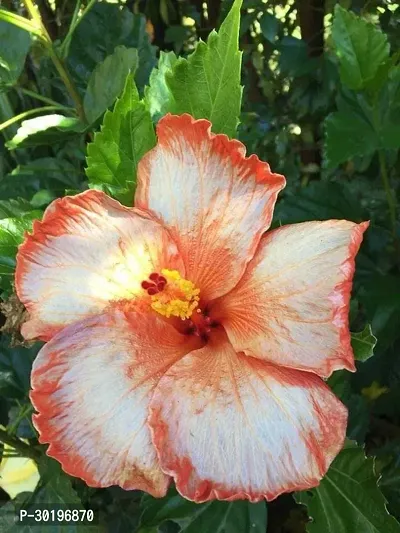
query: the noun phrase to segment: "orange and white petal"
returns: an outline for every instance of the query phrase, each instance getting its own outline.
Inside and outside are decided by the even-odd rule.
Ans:
[[[42,348],[33,364],[31,400],[38,414],[33,415],[34,424],[40,435],[39,442],[50,443],[46,454],[57,459],[68,474],[81,478],[90,486],[99,487],[118,485],[125,489],[137,489],[144,490],[156,496],[164,496],[170,479],[161,471],[146,421],[149,401],[156,383],[169,366],[191,350],[186,338],[154,313],[142,314],[134,312],[127,313],[117,310],[110,314],[99,315],[67,327]]]
[[[227,342],[218,346],[209,345],[186,356],[170,368],[157,385],[150,406],[149,424],[163,471],[174,477],[177,489],[183,497],[196,502],[204,502],[214,499],[225,500],[248,499],[253,502],[265,499],[272,500],[282,493],[297,490],[303,490],[316,486],[343,445],[347,420],[347,410],[319,377],[313,374],[274,366],[258,359],[235,353],[232,346]]]
[[[175,268],[182,271],[184,267],[180,259],[176,246],[164,229],[146,213],[127,208],[98,191],[91,190],[72,197],[66,197],[55,201],[47,208],[42,221],[34,222],[32,234],[27,235],[17,254],[16,287],[18,296],[29,312],[30,320],[21,328],[25,339],[41,338],[46,341],[68,324],[103,311],[113,302],[133,299],[144,293],[140,284],[149,274],[162,268]]]
[[[171,232],[185,261],[186,275],[201,291],[202,298],[208,300],[226,293],[238,282],[255,251],[262,234],[270,225],[277,194],[285,185],[285,177],[271,172],[268,164],[260,161],[255,155],[245,158],[245,146],[237,140],[229,140],[226,135],[215,135],[210,132],[211,124],[206,120],[194,120],[188,113],[180,116],[166,115],[157,126],[158,145],[145,155],[139,164],[137,189],[135,199],[136,206],[153,212]]]
[[[213,312],[222,322],[235,349],[256,357],[284,366],[314,372],[323,377],[327,377],[335,370],[343,368],[351,371],[355,370],[348,325],[349,304],[355,265],[355,258],[368,223],[357,224],[342,220],[330,220],[321,222],[309,222],[282,227],[268,233],[263,238],[258,249],[245,274],[233,291],[216,303]]]

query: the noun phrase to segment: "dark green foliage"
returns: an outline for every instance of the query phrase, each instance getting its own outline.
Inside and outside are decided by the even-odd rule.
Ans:
[[[280,496],[274,503],[222,502],[216,501],[197,504],[183,499],[172,486],[165,498],[156,499],[139,491],[124,491],[116,486],[97,490],[63,472],[58,463],[45,455],[45,446],[38,443],[29,396],[31,367],[41,344],[11,346],[19,335],[0,333],[0,421],[10,439],[24,439],[39,467],[41,481],[33,493],[22,493],[12,500],[0,490],[0,530],[9,533],[40,531],[14,524],[15,509],[45,502],[71,504],[95,510],[99,523],[92,528],[77,525],[45,528],[47,533],[363,533],[399,533],[400,510],[400,158],[400,7],[392,1],[330,0],[288,0],[269,2],[262,0],[152,0],[117,2],[43,0],[36,2],[46,31],[31,15],[28,2],[4,1],[0,9],[0,288],[4,313],[11,317],[16,250],[33,223],[55,198],[76,194],[88,188],[101,189],[127,206],[133,205],[139,160],[156,145],[155,123],[167,113],[190,113],[197,118],[209,118],[213,131],[241,139],[249,153],[269,162],[273,171],[286,175],[287,185],[276,205],[272,227],[314,220],[345,219],[356,222],[371,221],[356,263],[349,322],[357,372],[336,371],[326,382],[349,410],[347,432],[348,442],[318,487],[293,495]]]

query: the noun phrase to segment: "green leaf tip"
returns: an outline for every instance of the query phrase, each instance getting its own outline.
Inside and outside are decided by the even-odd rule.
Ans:
[[[368,323],[361,332],[357,333],[351,333],[351,344],[354,352],[354,356],[356,360],[364,362],[374,355],[374,349],[377,342],[377,338],[373,335],[371,327]]]
[[[167,106],[163,105],[163,113],[170,112],[176,114],[189,113],[197,119],[204,118],[211,121],[213,133],[224,133],[231,137],[235,136],[239,120],[241,107],[242,89],[240,82],[242,54],[239,49],[240,9],[242,0],[236,0],[218,31],[213,30],[209,36],[207,42],[199,41],[193,53],[186,58],[180,58],[169,68],[165,72],[165,82],[169,92]],[[157,107],[153,100],[152,107]]]

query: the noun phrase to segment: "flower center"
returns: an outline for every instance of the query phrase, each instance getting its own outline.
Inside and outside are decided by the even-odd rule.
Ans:
[[[191,281],[182,278],[178,271],[174,270],[162,269],[161,274],[157,273],[150,274],[149,280],[143,281],[141,285],[144,290],[150,295],[152,301],[151,306],[153,310],[168,318],[172,316],[178,317],[184,320],[190,318],[194,310],[198,305],[200,292]]]

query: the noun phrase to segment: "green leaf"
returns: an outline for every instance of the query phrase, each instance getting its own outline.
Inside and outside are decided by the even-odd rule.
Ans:
[[[12,398],[26,398],[30,387],[30,374],[33,361],[36,356],[40,346],[39,342],[28,348],[20,346],[11,348],[9,338],[3,334],[0,343],[0,396]]]
[[[379,141],[371,121],[371,116],[364,111],[362,105],[357,105],[356,99],[351,102],[340,98],[338,102],[339,111],[330,114],[325,120],[325,149],[327,164],[329,168],[333,168],[344,162],[357,156],[364,156],[372,154],[378,149]],[[345,137],[346,142],[342,142]]]
[[[309,514],[313,520],[306,529],[310,533],[400,533],[400,524],[387,512],[385,499],[377,485],[373,458],[366,458],[363,449],[350,442],[351,443],[338,455],[318,487],[308,491],[296,493],[295,497],[297,502],[307,506]]]
[[[392,275],[383,276],[379,275],[371,278],[366,282],[359,294],[359,300],[366,310],[367,319],[371,324],[372,329],[378,338],[377,344],[380,349],[390,346],[394,341],[400,337],[400,278]]]
[[[312,220],[327,220],[332,218],[353,220],[351,221],[360,222],[365,219],[364,213],[357,198],[351,194],[350,190],[343,184],[323,182],[312,182],[307,186],[294,194],[285,196],[277,205],[273,219],[281,224],[286,224],[302,222]]]
[[[328,378],[327,383],[334,393],[337,396],[344,402],[342,403],[347,403],[347,401],[350,397],[352,393],[351,389],[350,378],[350,373],[344,369],[336,371]]]
[[[381,91],[377,102],[378,112],[380,143],[381,149],[389,149],[396,150],[400,148],[400,66],[396,66],[389,71],[388,78]]]
[[[377,342],[377,338],[373,335],[371,327],[368,323],[361,332],[357,333],[351,333],[351,344],[353,349],[354,355],[356,360],[364,362],[374,355],[374,348]]]
[[[32,212],[32,204],[26,200],[22,198],[13,198],[5,200],[0,200],[0,219],[16,217],[23,216],[27,213]]]
[[[30,34],[26,31],[4,20],[0,20],[0,88],[14,85],[21,73],[24,66],[26,56],[29,50],[31,41]]]
[[[115,49],[114,53],[106,57],[104,61],[96,66],[90,77],[86,93],[83,102],[85,113],[89,123],[95,122],[114,102],[121,93],[124,87],[125,81],[129,72],[133,72],[137,69],[138,59],[137,50],[125,48],[124,46],[120,46]]]
[[[370,81],[374,79],[378,70],[385,61],[389,58],[390,48],[386,35],[370,23],[338,5],[335,8],[335,12],[332,30],[332,36],[339,62],[340,68],[340,75],[343,83],[353,90],[360,90],[366,87]]]
[[[68,161],[61,158],[44,157],[31,161],[24,165],[19,165],[9,174],[0,181],[0,197],[5,198],[11,198],[17,195],[30,200],[34,194],[38,192],[42,189],[46,189],[56,196],[63,196],[65,188],[71,188],[78,189],[82,187],[81,182],[81,177],[77,168]]]
[[[210,33],[207,44],[201,41],[197,44],[195,51],[186,59],[181,58],[175,63],[171,72],[166,74],[167,83],[170,89],[173,100],[173,106],[170,111],[177,114],[189,113],[196,118],[210,119],[214,133],[224,133],[231,137],[235,136],[240,114],[242,90],[240,83],[241,61],[241,53],[238,48],[238,42],[240,19],[240,11],[242,0],[235,1],[227,17],[222,24],[218,33],[214,31]]]
[[[373,108],[362,95],[346,93],[339,97],[337,101],[338,111],[330,114],[325,120],[325,147],[327,164],[331,169],[343,162],[358,156],[369,156],[379,149],[395,149],[400,148],[400,128],[399,124],[400,110],[399,88],[400,84],[400,68],[396,68],[390,75],[390,83],[384,87]],[[342,142],[345,137],[346,142]]]
[[[279,60],[279,66],[282,72],[292,77],[299,77],[313,72],[316,68],[317,60],[309,57],[307,44],[304,40],[296,38],[292,36],[285,36],[280,42],[278,48],[280,53]]]
[[[116,101],[113,111],[106,111],[101,131],[95,134],[94,142],[88,145],[88,152],[86,173],[89,179],[90,187],[99,188],[107,192],[125,204],[132,205],[136,180],[137,165],[142,156],[155,145],[156,139],[150,113],[139,99],[138,93],[133,79],[130,74],[126,80],[125,88],[121,98]]]
[[[66,503],[81,505],[79,498],[75,490],[73,489],[70,478],[63,472],[59,463],[55,460],[44,455],[39,463],[38,467],[43,487],[41,497],[42,501],[45,502],[47,497],[49,503]]]
[[[349,439],[355,440],[358,444],[363,444],[364,442],[370,426],[370,412],[366,398],[358,394],[352,393],[349,399],[347,400],[346,405],[349,411],[348,421],[346,434]]]
[[[73,137],[85,131],[85,127],[78,119],[56,114],[50,114],[23,121],[16,134],[6,145],[11,150],[17,148],[22,148],[39,145],[55,143],[61,141],[65,142],[68,138]]]
[[[159,525],[167,521],[172,521],[179,524],[181,533],[213,532],[218,533],[265,533],[267,525],[267,508],[265,502],[253,504],[246,501],[226,502],[215,501],[202,504],[197,504],[187,500],[178,495],[175,490],[171,489],[167,496],[162,499],[155,499],[147,495],[143,497],[141,506],[143,510],[140,520],[140,525],[138,533],[157,533]]]
[[[360,443],[363,443],[369,427],[370,416],[365,398],[352,392],[351,384],[350,380],[351,376],[350,372],[344,370],[340,370],[333,373],[330,377],[327,382],[329,386],[337,397],[345,404],[349,411],[348,421],[346,434],[348,438],[355,440]]]
[[[150,76],[149,86],[145,88],[145,100],[146,104],[149,109],[151,114],[156,120],[160,118],[173,108],[173,99],[172,94],[166,82],[166,74],[172,72],[172,69],[178,59],[173,51],[167,53],[162,51],[161,50],[158,67],[153,70]]]
[[[68,64],[79,86],[86,88],[89,78],[95,67],[114,51],[117,46],[122,45],[128,48],[136,48],[139,56],[139,64],[135,74],[135,80],[140,92],[148,82],[150,73],[156,62],[156,48],[150,44],[149,37],[146,31],[146,20],[143,15],[132,13],[129,9],[118,4],[102,3],[97,2],[79,24],[74,32],[69,49]]]
[[[5,218],[0,221],[0,287],[4,289],[9,288],[15,271],[15,258],[18,246],[23,240],[25,231],[31,230],[33,220],[41,218],[43,212],[39,211],[31,211],[18,218]]]
[[[273,44],[278,34],[279,26],[279,22],[277,18],[273,15],[267,12],[265,12],[259,20],[259,22],[263,36]]]

